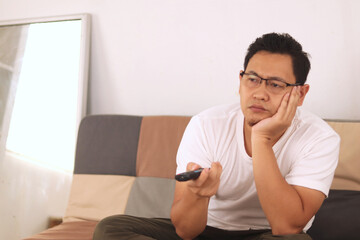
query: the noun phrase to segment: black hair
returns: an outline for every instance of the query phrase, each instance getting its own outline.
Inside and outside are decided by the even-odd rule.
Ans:
[[[311,65],[309,59],[309,54],[303,51],[301,44],[296,41],[293,37],[286,33],[281,34],[277,33],[269,33],[263,35],[255,40],[249,47],[246,54],[244,64],[244,70],[245,70],[250,60],[257,52],[262,51],[267,51],[272,53],[287,54],[291,56],[292,60],[293,71],[296,79],[296,83],[303,85],[306,81]]]

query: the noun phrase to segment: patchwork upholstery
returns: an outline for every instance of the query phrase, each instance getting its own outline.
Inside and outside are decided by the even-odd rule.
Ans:
[[[73,183],[70,195],[70,199],[64,219],[66,221],[77,219],[85,219],[98,221],[107,216],[124,213],[146,217],[169,217],[175,183],[174,177],[176,168],[176,152],[184,131],[190,119],[189,117],[171,116],[151,116],[147,117],[108,115],[97,115],[84,118],[79,128],[79,132]]]
[[[118,214],[127,214],[135,216],[169,218],[171,205],[173,200],[175,182],[174,178],[176,167],[176,152],[184,131],[191,117],[175,116],[149,116],[95,115],[85,117],[80,124],[78,136],[73,181],[69,200],[63,223],[27,239],[27,240],[46,239],[51,240],[60,239],[91,240],[93,231],[98,221],[107,216]],[[331,215],[327,209],[337,213],[348,212],[343,210],[344,204],[339,205],[333,199],[353,198],[359,194],[350,194],[344,190],[360,191],[360,122],[349,122],[327,121],[337,131],[342,139],[339,165],[336,172],[331,192],[315,219],[314,224],[315,228],[310,228],[310,233],[313,233],[317,240],[321,240],[322,232],[327,230],[326,221]],[[347,224],[358,224],[353,219]],[[354,207],[358,201],[351,201]]]
[[[176,153],[184,131],[191,117],[175,116],[151,116],[147,117],[116,115],[93,115],[84,118],[79,127],[73,179],[68,205],[61,225],[43,232],[25,240],[34,239],[71,239],[88,240],[92,239],[92,233],[98,221],[105,217],[117,214],[127,214],[136,216],[169,218],[174,193],[175,183],[174,177],[176,169]],[[86,225],[88,234],[76,235],[78,238],[65,237],[76,228]],[[64,231],[64,238],[54,238],[54,233],[60,235]]]

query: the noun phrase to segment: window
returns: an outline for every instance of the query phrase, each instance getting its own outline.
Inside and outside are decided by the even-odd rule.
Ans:
[[[79,89],[84,87],[79,83],[81,55],[82,20],[67,20],[69,21],[51,22],[31,24],[28,31],[26,45],[17,87],[15,100],[12,112],[6,144],[6,151],[18,155],[22,158],[41,163],[51,167],[62,169],[66,171],[73,171],[75,148],[79,116],[78,112],[82,112],[82,104],[77,104],[81,98]]]

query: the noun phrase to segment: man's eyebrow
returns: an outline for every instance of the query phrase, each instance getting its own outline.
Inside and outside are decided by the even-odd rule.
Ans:
[[[272,77],[265,78],[263,79],[272,80],[279,80],[285,82],[285,80],[280,77],[274,76],[270,76]],[[251,70],[247,73],[254,75],[258,77],[260,77],[259,74],[258,74],[254,71]]]
[[[249,71],[248,73],[259,77],[259,75],[254,71]]]

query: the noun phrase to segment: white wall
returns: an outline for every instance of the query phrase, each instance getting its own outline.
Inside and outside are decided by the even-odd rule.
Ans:
[[[257,37],[266,32],[288,32],[301,42],[305,50],[312,55],[312,68],[307,82],[311,85],[304,107],[325,118],[360,119],[360,81],[358,81],[360,61],[360,29],[358,25],[360,21],[360,0],[295,0],[291,1],[283,0],[150,0],[61,0],[56,1],[40,0],[0,0],[0,20],[80,13],[86,12],[92,14],[92,38],[88,113],[94,114],[110,113],[151,115],[158,114],[171,114],[192,115],[210,106],[218,104],[237,101],[238,73],[242,66],[246,48]],[[0,226],[7,220],[0,217]],[[32,224],[31,219],[27,219],[28,224]],[[64,192],[68,191],[66,183]],[[27,198],[26,205],[31,200]]]
[[[269,31],[288,32],[301,42],[305,50],[312,54],[312,69],[309,76],[311,90],[304,106],[322,117],[360,119],[360,95],[356,94],[360,86],[360,81],[356,81],[358,74],[357,68],[360,64],[360,29],[357,25],[360,21],[360,2],[356,0],[295,0],[291,1],[283,0],[151,0],[67,0],[57,1],[35,0],[0,0],[0,20],[86,12],[92,14],[92,36],[89,107],[89,113],[160,114],[194,114],[210,106],[227,102],[237,101],[238,73],[242,66],[246,48],[258,36]]]
[[[1,179],[0,186],[0,239],[5,240],[17,240],[37,233],[45,229],[48,225],[49,217],[59,217],[63,216],[66,206],[69,194],[69,189],[71,185],[71,174],[49,168],[20,159],[15,155],[7,153],[4,158],[1,158],[0,179]]]

